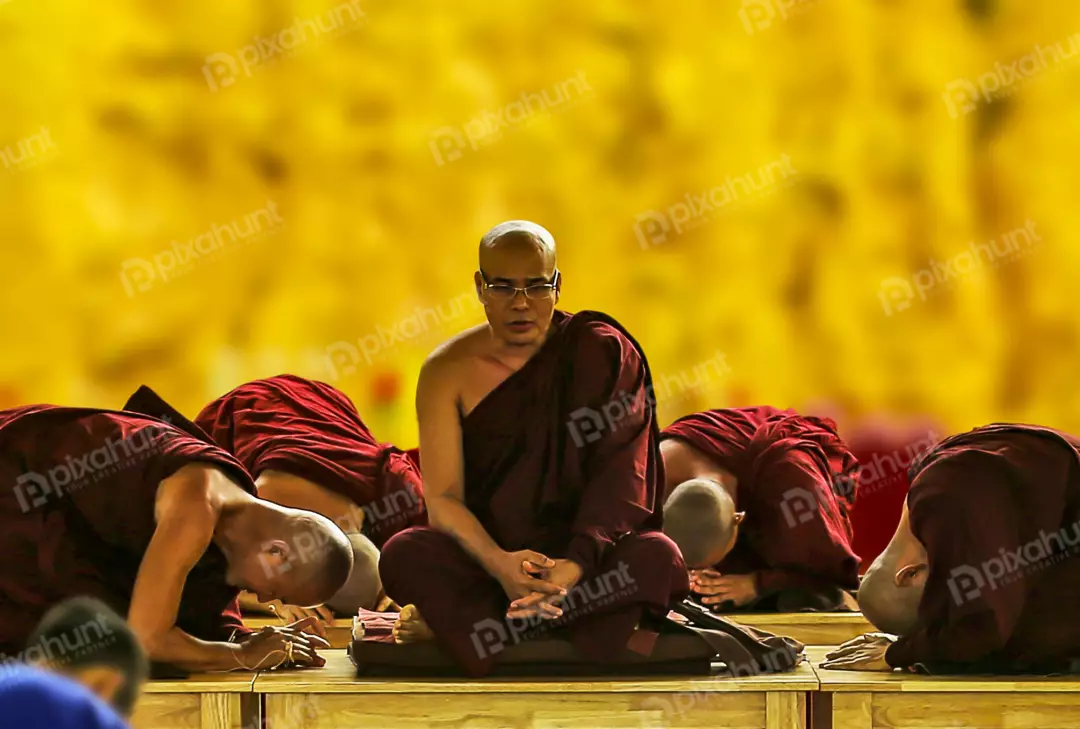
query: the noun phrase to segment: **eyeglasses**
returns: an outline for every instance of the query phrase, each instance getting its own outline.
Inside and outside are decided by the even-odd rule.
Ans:
[[[506,301],[514,299],[519,291],[523,293],[528,300],[537,301],[545,301],[554,298],[559,284],[560,274],[557,268],[550,282],[542,284],[535,284],[525,287],[517,287],[505,284],[488,284],[486,275],[482,271],[480,272],[483,282],[483,292],[493,300]]]

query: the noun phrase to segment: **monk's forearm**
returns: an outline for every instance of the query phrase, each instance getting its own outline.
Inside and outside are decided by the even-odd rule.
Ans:
[[[967,616],[953,625],[935,629],[922,628],[906,636],[902,636],[886,650],[885,661],[894,668],[905,668],[921,663],[947,662],[952,663],[973,663],[989,656],[1002,648],[1006,642],[1001,636],[992,612]]]
[[[242,645],[231,643],[202,641],[175,627],[157,639],[149,642],[147,649],[151,661],[170,664],[184,670],[195,672],[224,671],[239,669],[243,666],[241,655]]]
[[[505,555],[505,551],[494,541],[473,513],[461,502],[451,497],[429,495],[427,501],[430,522],[433,527],[451,536],[490,574],[494,576],[498,569],[500,559]]]

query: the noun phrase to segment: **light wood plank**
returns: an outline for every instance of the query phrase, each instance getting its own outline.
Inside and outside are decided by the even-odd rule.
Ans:
[[[984,693],[924,693],[912,694],[880,693],[873,696],[873,728],[920,729],[942,729],[948,727],[963,727],[967,729],[1075,729],[1080,726],[1080,695],[1073,693],[1046,694]]]
[[[586,680],[549,679],[501,679],[467,680],[458,679],[398,680],[357,678],[355,668],[344,651],[329,650],[322,653],[328,662],[324,668],[282,671],[259,674],[253,690],[261,694],[282,693],[411,693],[416,694],[459,693],[634,693],[703,693],[761,691],[813,691],[819,684],[812,668],[804,663],[791,673],[730,678],[726,677],[642,678]]]
[[[444,694],[420,696],[397,694],[358,697],[345,694],[266,695],[267,726],[273,729],[354,729],[358,727],[395,727],[403,729],[453,728],[486,729],[596,729],[600,727],[614,729],[665,727],[704,729],[719,727],[734,729],[763,729],[766,725],[765,695],[759,692],[716,694],[698,698],[693,704],[675,705],[670,694],[576,694],[558,697],[493,693],[482,696]],[[775,729],[794,729],[798,726],[778,724]]]
[[[131,721],[132,729],[202,729],[201,710],[201,696],[197,694],[184,694],[166,693],[144,695],[139,701]]]
[[[806,694],[789,692],[768,692],[766,696],[766,729],[805,729],[806,723]]]
[[[832,729],[874,729],[872,713],[872,702],[873,698],[870,693],[850,693],[833,695]]]

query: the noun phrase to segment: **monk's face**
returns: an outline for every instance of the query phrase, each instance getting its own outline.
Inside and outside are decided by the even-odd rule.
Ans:
[[[481,251],[480,268],[474,278],[477,291],[484,306],[489,324],[496,338],[508,345],[525,347],[543,342],[548,332],[559,295],[560,282],[557,278],[555,258],[551,252],[527,234],[509,234],[499,239],[497,244]]]

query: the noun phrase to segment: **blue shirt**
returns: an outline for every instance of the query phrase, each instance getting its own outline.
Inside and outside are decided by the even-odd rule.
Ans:
[[[127,724],[106,704],[81,684],[62,676],[20,664],[2,664],[0,668],[0,729],[127,729]]]

